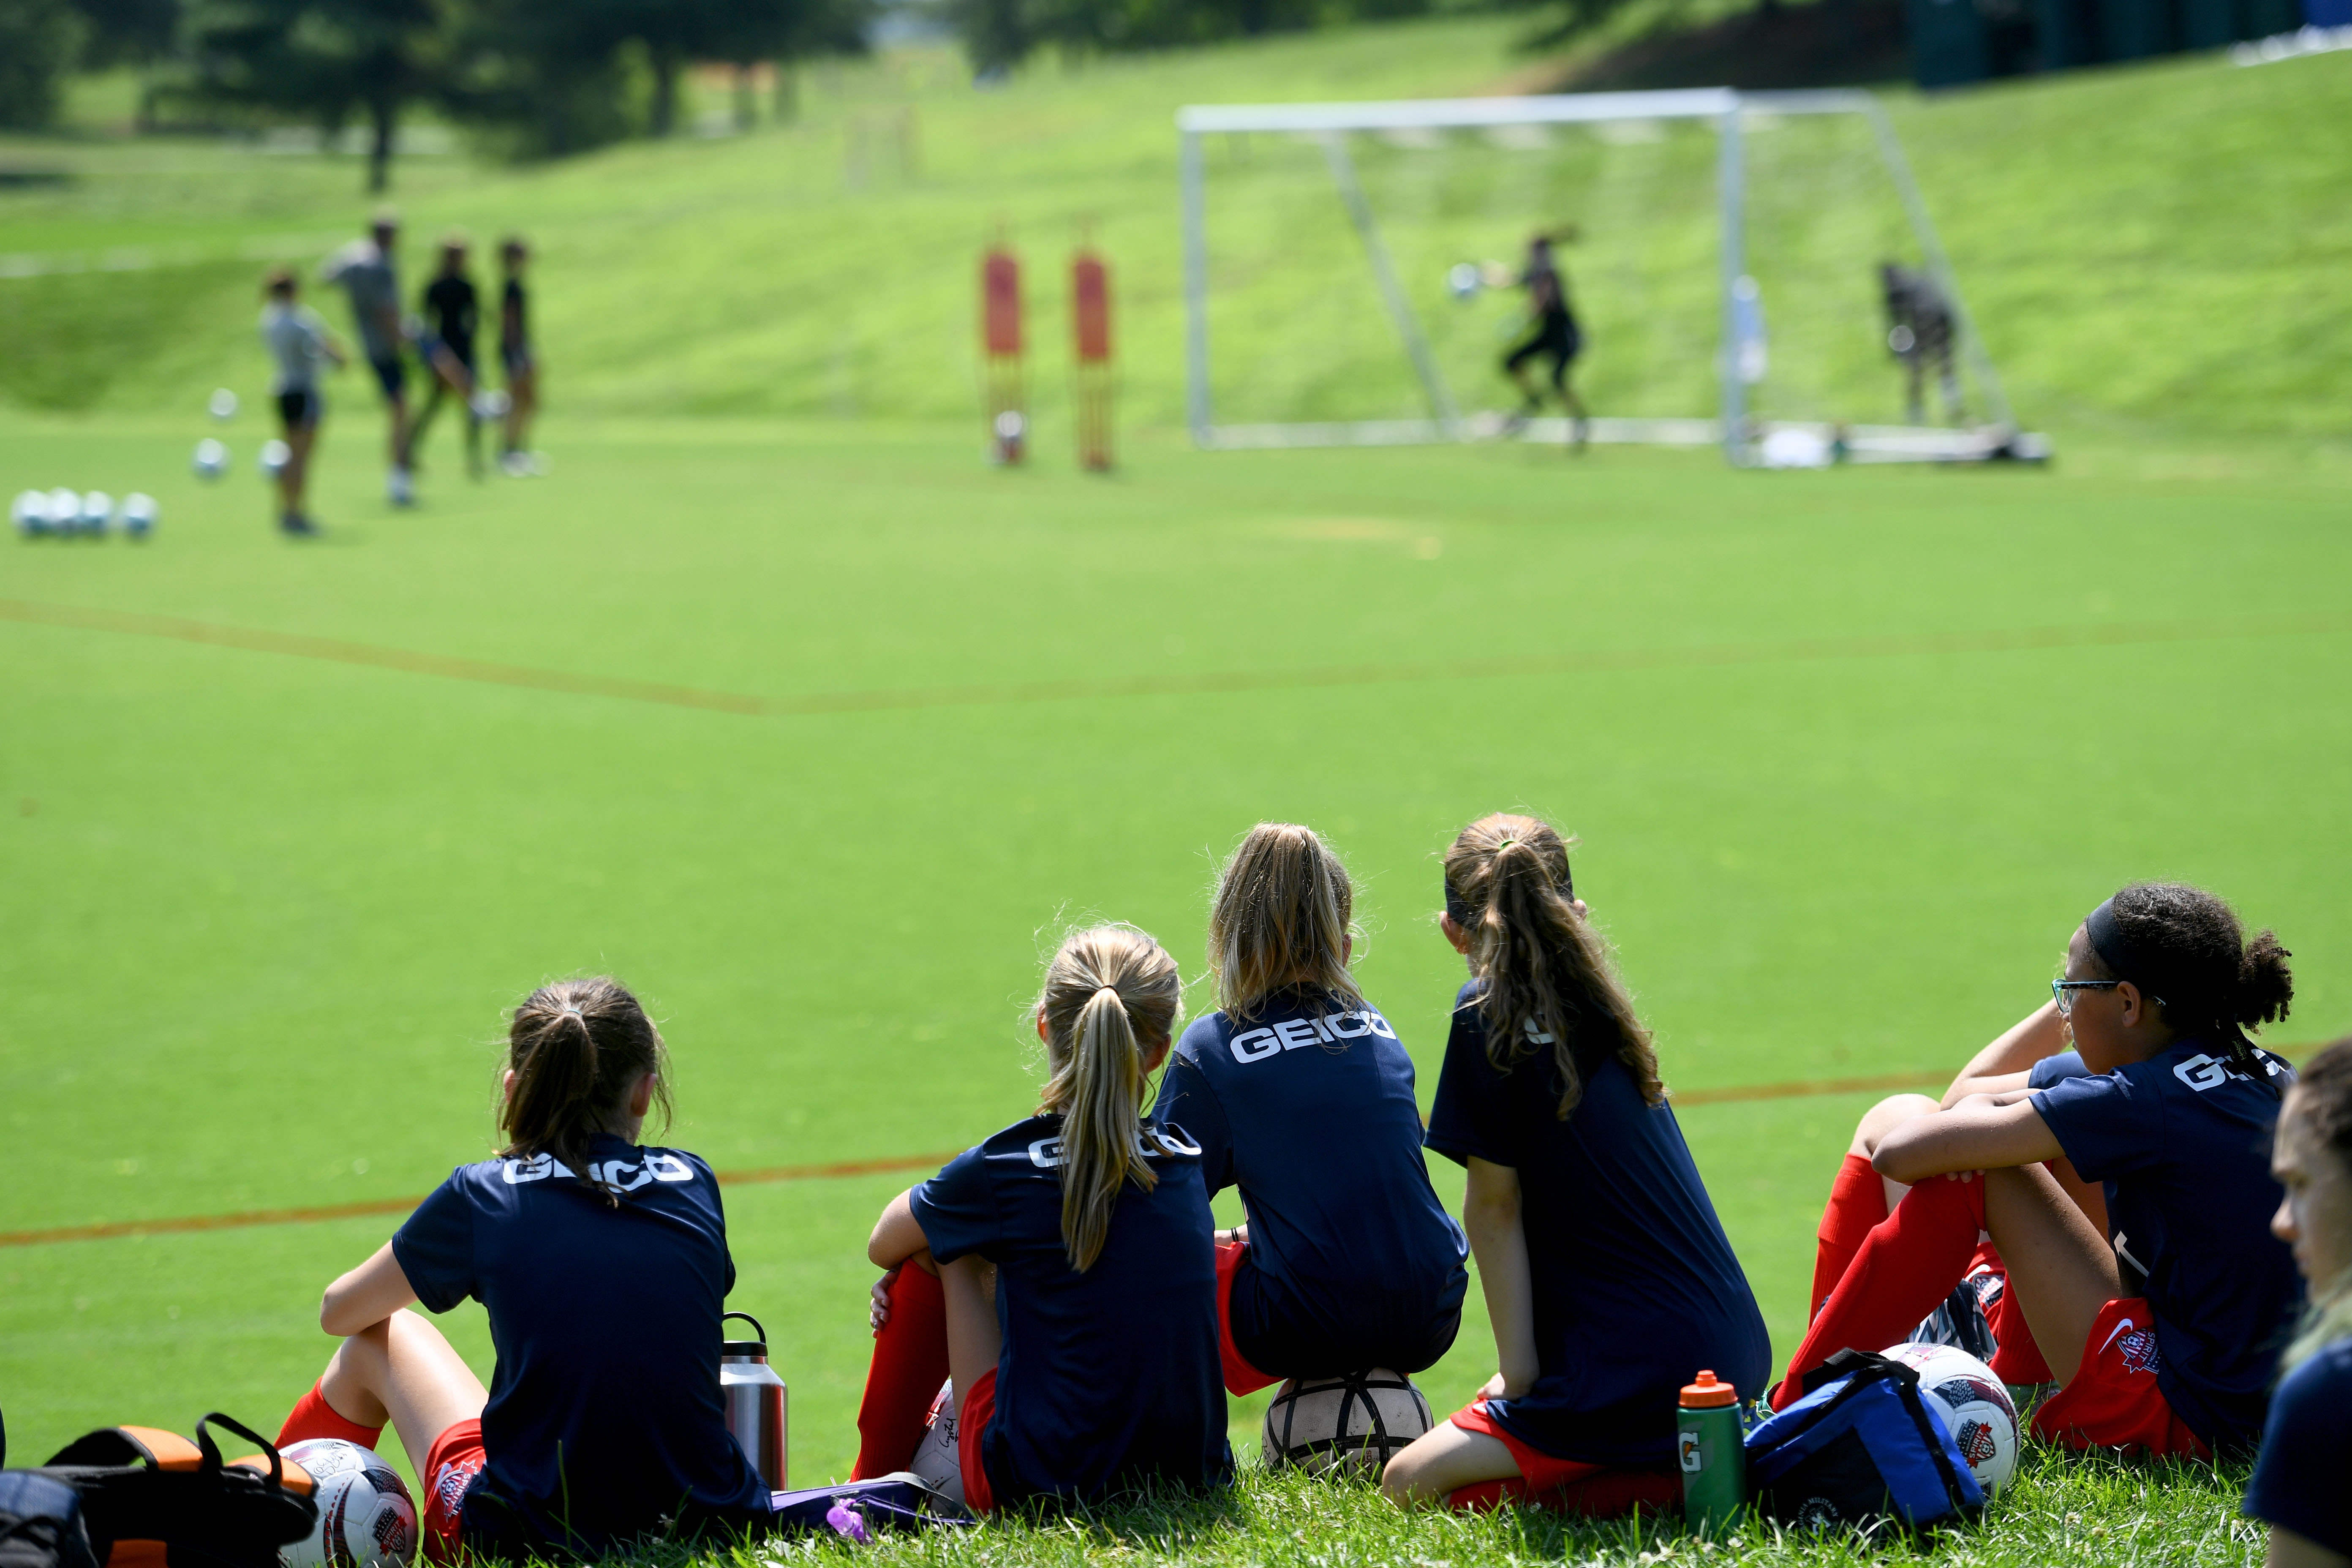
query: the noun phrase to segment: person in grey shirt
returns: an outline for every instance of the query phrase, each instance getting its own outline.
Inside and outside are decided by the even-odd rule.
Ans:
[[[303,509],[308,469],[325,405],[317,381],[321,363],[341,366],[345,357],[315,313],[298,302],[296,279],[290,270],[278,267],[267,278],[259,332],[273,362],[272,391],[289,452],[277,477],[280,505],[279,527],[289,535],[309,536],[319,531]]]
[[[390,212],[379,212],[372,222],[369,237],[345,247],[328,260],[321,271],[322,280],[341,286],[350,297],[361,344],[383,390],[391,417],[387,496],[395,505],[407,506],[414,499],[410,460],[411,423],[406,396],[403,351],[407,338],[402,320],[395,256],[397,220]]]

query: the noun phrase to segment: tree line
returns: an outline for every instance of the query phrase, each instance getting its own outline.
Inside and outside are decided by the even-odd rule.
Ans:
[[[312,124],[332,138],[357,125],[367,132],[369,188],[383,189],[403,116],[425,108],[520,155],[563,155],[635,133],[667,135],[677,126],[682,74],[693,64],[790,67],[811,57],[864,50],[877,0],[0,0],[0,124],[37,127],[55,119],[63,79],[69,71],[135,64],[148,73],[147,110],[185,121],[222,114]]]
[[[1562,14],[1550,39],[1594,24],[1627,0],[0,0],[0,125],[37,126],[55,117],[60,83],[68,71],[129,64],[147,68],[149,103],[183,121],[220,113],[312,124],[334,137],[357,125],[367,132],[369,188],[383,189],[403,115],[420,107],[467,126],[513,155],[564,155],[633,134],[667,135],[677,125],[682,73],[692,64],[777,65],[787,98],[793,63],[816,56],[862,51],[882,10],[929,16],[953,32],[983,80],[1045,49],[1067,56],[1177,47],[1363,20],[1472,9],[1537,8]]]

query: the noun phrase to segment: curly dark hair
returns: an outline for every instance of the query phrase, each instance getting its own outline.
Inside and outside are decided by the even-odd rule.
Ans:
[[[2255,1057],[2245,1029],[2287,1017],[2293,994],[2290,952],[2268,928],[2248,942],[2235,912],[2213,893],[2185,884],[2151,882],[2127,885],[2110,900],[2113,915],[2130,946],[2133,963],[2143,973],[2117,976],[2095,951],[2091,957],[2105,978],[2128,978],[2159,1000],[2164,1022],[2179,1034],[2210,1037],[2224,1048],[2235,1067],[2259,1081],[2270,1081],[2267,1072]]]

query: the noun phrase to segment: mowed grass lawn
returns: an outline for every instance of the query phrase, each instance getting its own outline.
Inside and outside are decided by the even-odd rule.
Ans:
[[[1801,1321],[1819,1199],[1867,1092],[1706,1102],[1738,1088],[1909,1077],[1928,1085],[2037,1001],[2072,924],[2123,879],[2171,874],[2215,885],[2295,948],[2302,999],[2282,1043],[2329,1038],[2347,1026],[2347,617],[2341,497],[2305,479],[2154,484],[2019,471],[1732,474],[1707,459],[1506,449],[1208,456],[1147,443],[1116,478],[986,470],[962,428],[571,423],[551,478],[471,488],[440,467],[422,510],[384,510],[356,416],[333,429],[316,548],[277,540],[249,470],[209,489],[184,477],[184,429],[14,416],[0,422],[0,474],[156,491],[165,520],[153,542],[26,542],[0,557],[0,1056],[10,1168],[0,1232],[417,1195],[488,1146],[501,1009],[545,976],[610,969],[655,1002],[677,1057],[677,1142],[728,1171],[918,1158],[969,1144],[1032,1104],[1034,1058],[1019,1012],[1056,930],[1098,914],[1142,922],[1195,972],[1215,858],[1259,817],[1300,818],[1329,833],[1357,870],[1366,990],[1397,1022],[1431,1092],[1459,964],[1433,930],[1439,849],[1463,821],[1500,805],[1536,809],[1583,835],[1578,884],[1623,952],[1701,1164],[1784,1353]],[[121,1419],[184,1426],[206,1408],[274,1424],[324,1359],[316,1294],[397,1223],[382,1217],[0,1247],[0,1394],[19,1455]],[[764,1318],[793,1394],[795,1479],[845,1474],[865,1356],[863,1235],[907,1173],[730,1188],[738,1304]],[[2012,1506],[2063,1535],[2087,1497],[2129,1496],[2147,1478],[2058,1467]],[[2239,1553],[2228,1479],[2170,1485],[2181,1549]],[[1492,1371],[1476,1314],[1423,1385],[1443,1411]],[[1433,1526],[1432,1560],[1538,1551],[1504,1526]],[[1185,1515],[1241,1555],[1316,1560],[1316,1526],[1293,1545]],[[485,1327],[470,1310],[445,1322],[486,1373]]]

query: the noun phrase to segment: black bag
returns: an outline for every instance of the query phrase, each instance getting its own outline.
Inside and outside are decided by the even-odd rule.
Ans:
[[[105,1568],[278,1568],[279,1548],[306,1539],[316,1524],[315,1482],[299,1465],[283,1460],[273,1445],[227,1416],[212,1412],[197,1423],[195,1443],[161,1429],[127,1426],[95,1431],[68,1446],[34,1474],[63,1483],[78,1494],[90,1554]],[[207,1426],[215,1424],[259,1446],[265,1454],[226,1463]]]
[[[83,1523],[79,1495],[68,1485],[31,1470],[0,1471],[0,1568],[97,1568]]]

